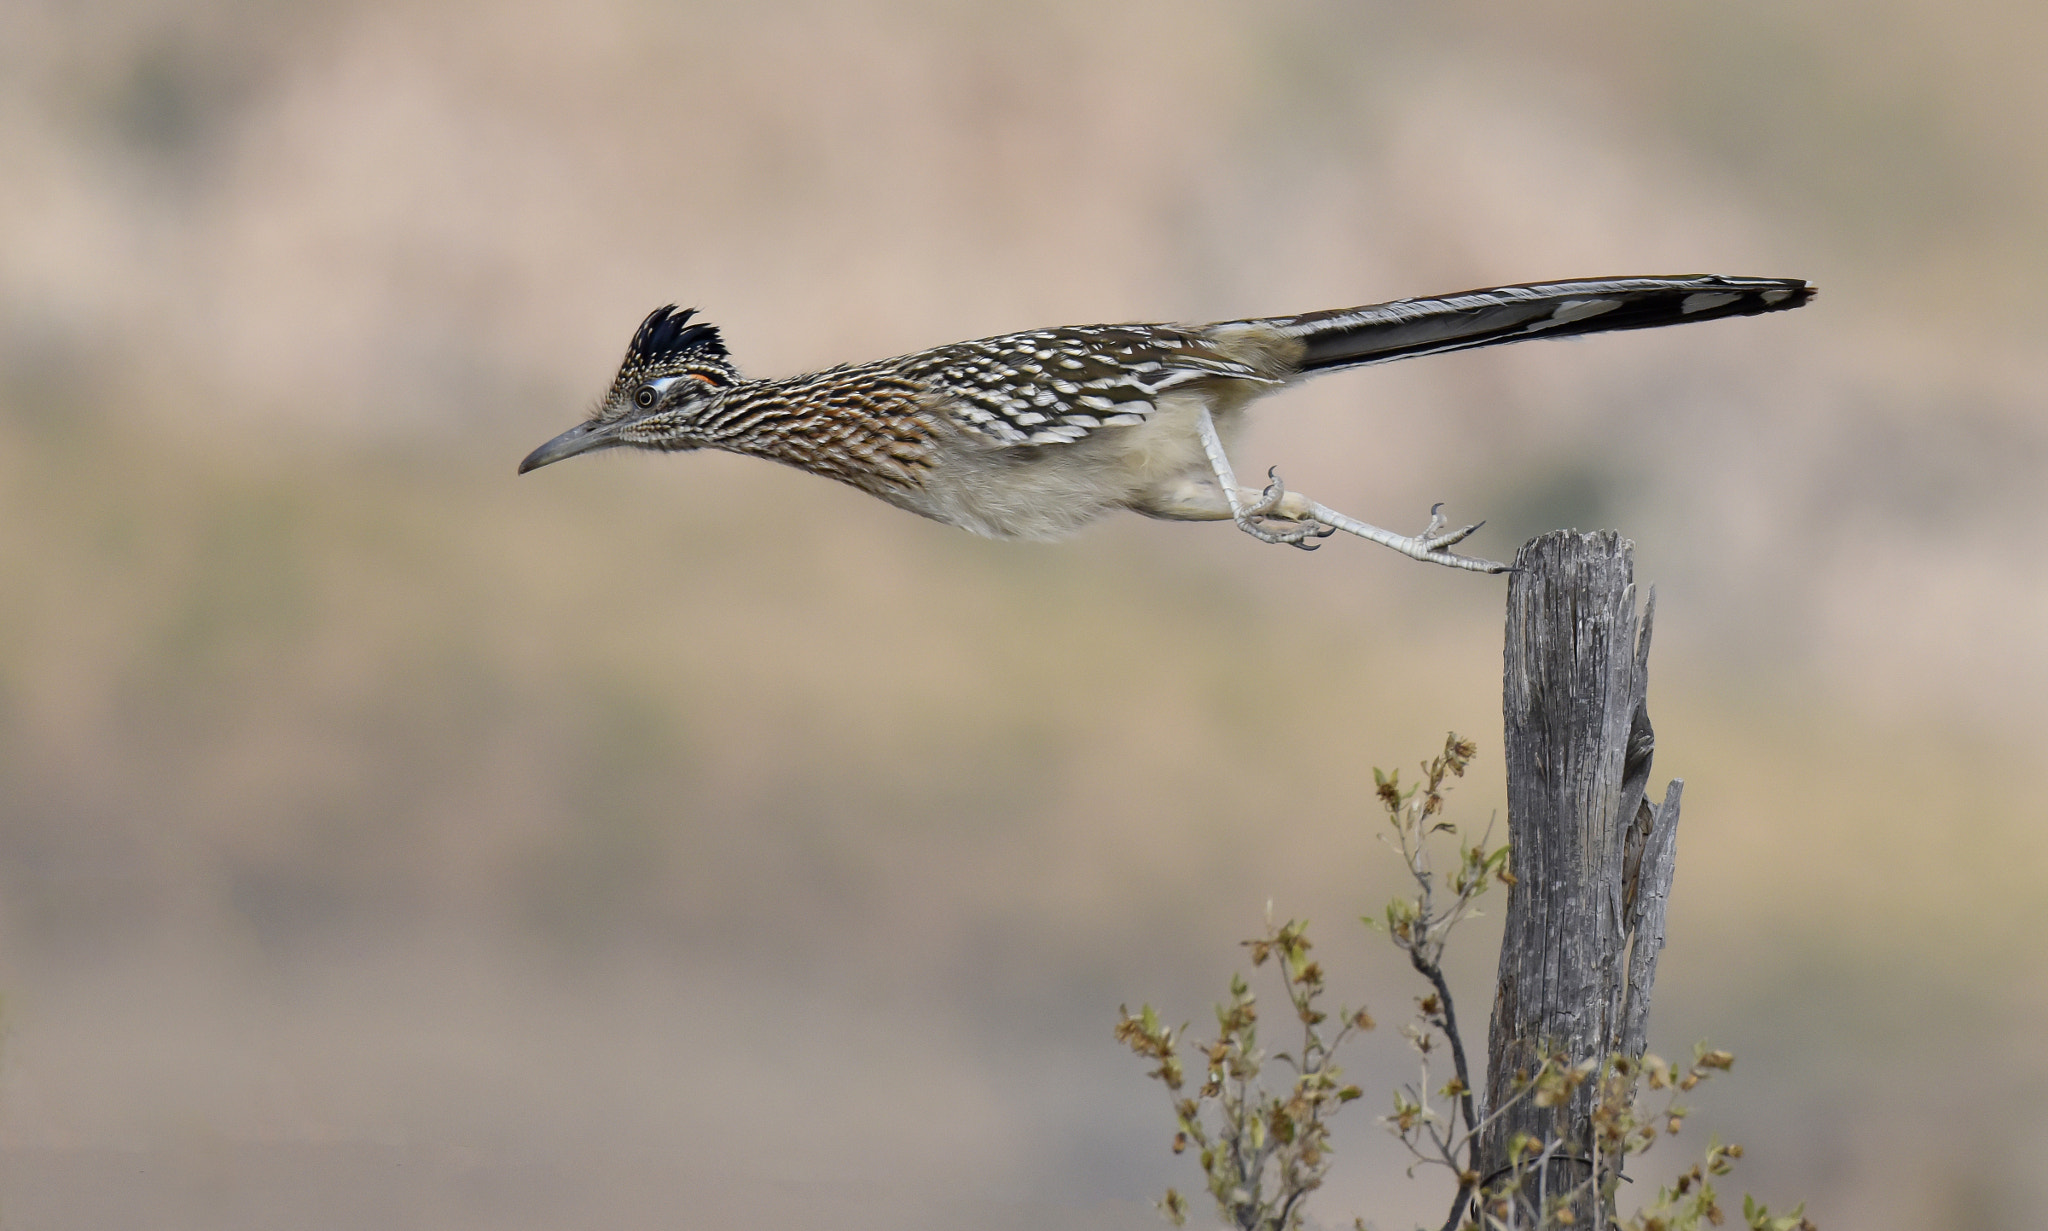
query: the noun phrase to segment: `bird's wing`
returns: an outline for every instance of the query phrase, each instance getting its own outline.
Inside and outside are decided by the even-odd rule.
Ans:
[[[1153,411],[1158,398],[1179,385],[1230,378],[1274,383],[1247,365],[1224,356],[1213,343],[1192,329],[1168,325],[1098,325],[1041,330],[954,344],[900,360],[902,374],[925,383],[943,412],[960,427],[997,447],[1072,443],[1101,428],[1137,425]]]

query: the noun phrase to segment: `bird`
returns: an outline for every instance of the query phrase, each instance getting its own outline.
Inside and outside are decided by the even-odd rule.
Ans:
[[[1590,279],[1511,285],[1355,307],[1203,324],[1123,323],[1041,329],[943,345],[906,355],[767,381],[742,378],[717,327],[670,303],[644,317],[609,388],[585,421],[534,449],[519,465],[521,475],[576,455],[617,447],[662,451],[715,449],[772,460],[848,484],[905,510],[994,539],[1056,540],[1117,509],[1173,521],[1230,521],[1259,541],[1310,549],[1340,529],[1423,561],[1487,574],[1509,566],[1452,551],[1484,523],[1451,529],[1437,504],[1422,532],[1405,536],[1350,517],[1286,488],[1274,466],[1263,489],[1240,487],[1228,452],[1253,402],[1320,373],[1512,342],[1654,327],[1793,309],[1811,301],[1817,289],[1805,280],[1687,275]]]

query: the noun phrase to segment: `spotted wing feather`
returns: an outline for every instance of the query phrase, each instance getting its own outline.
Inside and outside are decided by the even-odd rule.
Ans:
[[[903,373],[926,383],[944,402],[944,411],[958,426],[996,446],[1048,445],[1075,441],[1100,428],[1137,425],[1153,412],[1160,395],[1187,383],[1223,379],[1246,379],[1268,383],[1251,367],[1223,356],[1209,340],[1190,330],[1168,325],[1104,325],[1041,330],[948,345],[912,357],[903,363]]]

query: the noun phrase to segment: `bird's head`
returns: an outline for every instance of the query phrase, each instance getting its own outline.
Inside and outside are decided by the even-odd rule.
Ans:
[[[666,450],[689,450],[707,443],[699,427],[706,414],[718,406],[728,389],[740,382],[717,328],[705,322],[690,323],[695,309],[678,311],[672,304],[653,311],[639,327],[610,389],[587,421],[541,445],[520,463],[520,474],[578,454],[619,446]]]

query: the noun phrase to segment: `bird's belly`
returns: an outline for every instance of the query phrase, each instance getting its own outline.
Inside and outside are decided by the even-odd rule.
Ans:
[[[1201,400],[1164,398],[1142,424],[1097,429],[1070,443],[973,450],[943,476],[935,476],[921,493],[915,511],[987,536],[1001,538],[1054,539],[1068,536],[1108,511],[1147,505],[1150,495],[1188,478],[1208,479],[1211,469],[1196,426]],[[1215,415],[1218,428],[1227,445],[1242,418],[1234,406]]]

